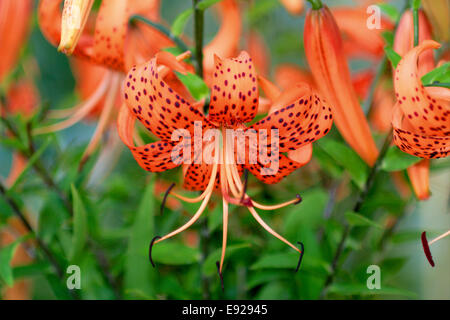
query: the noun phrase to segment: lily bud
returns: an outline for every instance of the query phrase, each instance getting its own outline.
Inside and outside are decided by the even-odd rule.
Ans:
[[[379,154],[372,136],[370,130],[367,120],[361,107],[351,81],[350,72],[343,49],[340,31],[332,14],[328,8],[324,5],[321,9],[309,11],[306,17],[304,33],[304,44],[307,60],[316,83],[319,89],[330,103],[336,125],[345,140],[359,155],[364,161],[370,165],[374,164]]]
[[[82,33],[92,7],[94,0],[66,0],[64,4],[61,27],[61,37],[59,46],[58,50],[67,54],[72,54],[75,48]]]

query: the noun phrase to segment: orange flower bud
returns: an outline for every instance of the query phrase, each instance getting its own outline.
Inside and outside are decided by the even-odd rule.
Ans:
[[[365,161],[370,165],[374,164],[379,154],[371,134],[369,126],[362,109],[359,104],[357,96],[352,85],[349,68],[343,51],[342,42],[340,31],[329,9],[324,5],[320,10],[309,10],[306,19],[304,33],[304,44],[306,56],[317,86],[331,104],[336,125],[342,135],[347,142],[360,156]]]

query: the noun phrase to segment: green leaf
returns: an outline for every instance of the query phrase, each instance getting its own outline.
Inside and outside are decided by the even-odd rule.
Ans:
[[[72,249],[70,254],[70,258],[69,260],[73,262],[78,260],[82,255],[84,250],[88,235],[87,216],[86,210],[81,198],[77,190],[72,183],[71,188],[73,203],[73,213],[74,211],[73,224]]]
[[[399,62],[401,61],[402,57],[396,52],[394,50],[392,47],[393,46],[385,46],[384,49],[386,55],[389,60],[394,68],[396,68]]]
[[[203,0],[197,4],[197,9],[201,10],[205,10],[211,6],[221,1],[222,0]]]
[[[399,20],[400,16],[400,13],[396,7],[391,4],[385,3],[378,3],[377,5],[383,13],[387,16],[393,21],[395,22]]]
[[[14,189],[23,179],[28,173],[29,170],[42,155],[49,145],[52,140],[52,139],[48,138],[50,139],[46,139],[45,143],[32,155],[27,162],[26,166],[14,182],[12,186],[11,186],[9,190],[14,190]]]
[[[336,162],[347,170],[350,175],[352,179],[359,188],[363,187],[366,181],[368,174],[369,168],[361,158],[350,148],[344,144],[340,142],[330,139],[321,139],[318,144],[322,150],[329,154]]]
[[[175,242],[161,242],[153,247],[152,257],[155,262],[170,265],[186,265],[195,263],[199,261],[200,257],[200,253],[198,248],[192,248],[185,245],[181,243]]]
[[[177,17],[173,23],[171,29],[172,34],[176,36],[180,36],[183,32],[185,28],[187,22],[191,16],[193,12],[192,8],[189,8],[177,16]]]
[[[24,278],[29,277],[40,275],[41,275],[47,271],[48,271],[50,266],[48,262],[40,261],[42,262],[30,263],[32,264],[18,266],[13,268],[13,273],[14,279]]]
[[[284,220],[284,227],[283,236],[292,239],[297,239],[300,235],[301,231],[301,226],[306,225],[313,228],[320,225],[323,220],[323,213],[328,202],[329,198],[328,193],[323,190],[316,188],[318,189],[312,189],[307,191],[301,195],[303,199],[301,203],[292,207]]]
[[[355,226],[364,226],[368,227],[372,226],[373,227],[382,228],[382,226],[375,222],[359,214],[354,212],[349,211],[345,213],[345,216],[350,225]]]
[[[204,82],[202,78],[201,78],[195,74],[191,73],[187,73],[186,75],[180,74],[182,73],[177,73],[177,75],[180,81],[184,84],[191,94],[195,100],[199,101],[203,99],[208,97],[209,93],[209,89],[205,82]]]
[[[441,66],[432,70],[423,76],[422,77],[421,79],[424,86],[431,85],[434,83],[449,83],[450,81],[450,62],[446,62]]]
[[[212,275],[216,273],[217,272],[216,261],[220,261],[221,255],[221,249],[217,249],[209,255],[205,261],[203,265],[203,273],[206,275]],[[226,259],[228,259],[235,253],[243,249],[247,249],[250,248],[250,244],[243,243],[241,244],[237,244],[228,246],[226,250]]]
[[[394,36],[393,32],[389,31],[383,31],[381,34],[387,46],[391,46],[392,48],[394,40]]]
[[[403,152],[396,146],[389,147],[389,149],[381,165],[382,170],[390,172],[404,170],[418,162],[422,160],[422,159]]]
[[[128,247],[125,258],[125,266],[124,287],[125,291],[142,292],[143,295],[153,297],[155,293],[153,285],[156,275],[155,270],[151,265],[148,259],[148,251],[151,238],[154,234],[154,225],[155,199],[153,194],[154,176],[152,180],[147,186],[143,194],[137,211],[134,218],[134,221],[129,234],[129,238]]]
[[[0,249],[0,278],[4,281],[5,281],[7,285],[11,287],[14,283],[14,280],[13,273],[11,265],[11,261],[14,255],[14,253],[19,243],[17,240],[12,243]]]

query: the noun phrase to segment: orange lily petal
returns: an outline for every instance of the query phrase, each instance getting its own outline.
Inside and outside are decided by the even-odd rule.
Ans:
[[[395,35],[393,48],[399,55],[403,56],[413,48],[414,40],[414,31],[413,16],[410,9],[403,14],[399,22]],[[421,76],[431,71],[434,67],[434,63],[433,52],[430,50],[425,52],[420,56],[418,64],[419,68],[419,75]],[[426,40],[432,39],[431,34],[431,27],[423,11],[419,10],[419,44]]]
[[[141,146],[135,146],[133,140],[135,117],[124,104],[120,110],[118,118],[118,132],[121,139],[131,151],[135,159],[142,168],[148,171],[155,172],[162,172],[176,167],[181,164],[172,161],[171,153],[175,145],[175,143],[171,141],[161,141]]]
[[[251,58],[244,50],[237,58],[225,59],[223,60],[216,56],[215,63],[215,70],[212,82],[210,109],[209,119],[214,122],[231,124],[238,123],[243,123],[251,121],[257,113],[259,96],[255,70]]]
[[[407,169],[408,175],[411,181],[414,191],[417,196],[419,200],[424,200],[428,199],[430,195],[429,188],[429,159],[425,159]]]
[[[395,91],[399,106],[407,118],[409,123],[423,134],[432,135],[448,135],[450,132],[449,119],[450,109],[448,101],[441,98],[435,99],[422,84],[418,69],[417,61],[421,53],[428,49],[440,47],[439,43],[431,40],[426,40],[419,45],[408,52],[399,63],[395,72],[394,81]],[[431,92],[444,92],[441,96],[450,91],[448,88],[440,88],[437,90],[431,90]]]
[[[157,64],[161,63],[166,65],[173,69],[184,72],[184,67],[174,56],[167,52],[161,52],[147,63],[133,68],[129,73],[125,81],[125,101],[131,112],[141,121],[144,126],[154,134],[164,140],[170,141],[172,132],[177,129],[186,129],[193,135],[194,125],[194,121],[200,121],[204,128],[209,124],[205,116],[170,87],[160,76]]]
[[[336,125],[344,138],[349,144],[369,165],[373,165],[377,158],[378,152],[363,111],[358,102],[358,100],[351,82],[350,74],[347,62],[343,53],[340,32],[329,9],[325,5],[321,10],[309,10],[306,18],[304,36],[305,53],[313,75],[320,90],[326,97],[332,106]]]
[[[2,56],[0,60],[0,81],[2,81],[5,75],[11,71],[17,60],[27,33],[30,21],[32,10],[32,1],[28,0],[19,1],[15,0],[2,0],[0,3],[0,41],[2,44]]]

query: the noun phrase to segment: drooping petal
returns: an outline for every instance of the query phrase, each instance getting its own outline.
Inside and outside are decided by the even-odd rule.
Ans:
[[[212,82],[210,109],[209,119],[214,122],[230,124],[250,122],[257,113],[259,97],[257,79],[252,60],[246,52],[242,52],[237,58],[231,58],[223,60],[216,56],[215,63],[215,69]]]
[[[176,92],[167,84],[159,74],[158,64],[161,63],[181,72],[185,72],[183,65],[173,56],[167,52],[161,52],[147,63],[133,68],[126,77],[125,84],[125,101],[131,112],[142,122],[145,127],[161,139],[170,141],[173,131],[179,129],[187,129],[192,136],[194,132],[194,123],[199,122],[204,130],[211,126],[204,115]]]
[[[286,152],[295,150],[305,145],[315,141],[328,133],[331,127],[333,119],[330,105],[316,93],[312,91],[306,94],[302,84],[297,86],[302,94],[291,104],[278,109],[253,125],[249,128],[256,130],[267,130],[268,138],[268,144],[271,144],[270,133],[270,129],[277,129],[279,136],[279,152]]]
[[[410,179],[415,193],[419,200],[424,200],[428,199],[430,195],[429,188],[429,160],[425,159],[416,164],[415,164],[407,169],[408,175]]]
[[[162,172],[179,166],[181,162],[172,161],[172,151],[176,145],[176,143],[172,141],[160,141],[141,146],[135,146],[133,139],[135,117],[124,104],[120,110],[117,122],[118,126],[118,132],[121,139],[131,151],[135,159],[142,168],[148,171],[155,172]],[[182,148],[179,154],[183,156]]]
[[[450,135],[450,105],[448,100],[433,97],[422,84],[417,64],[420,54],[426,50],[440,47],[439,43],[431,40],[427,40],[407,53],[399,63],[395,71],[394,80],[394,86],[398,104],[411,126],[421,134],[446,136]],[[450,91],[448,88],[439,88],[444,92]]]
[[[419,157],[427,159],[446,157],[450,151],[450,135],[445,136],[433,135],[427,135],[423,134],[419,131],[416,131],[414,128],[405,117],[398,103],[397,103],[394,109],[392,124],[394,131],[394,143],[404,152]]]
[[[14,0],[2,0],[0,3],[0,42],[2,46],[2,55],[0,61],[0,83],[8,72],[9,73],[14,66],[19,56],[19,54],[25,39],[31,19],[32,7],[32,0],[26,0],[20,1]]]
[[[203,54],[204,58],[203,62],[204,70],[204,77],[207,84],[210,81],[214,72],[215,64],[215,55],[219,56],[225,59],[234,56],[237,52],[241,35],[242,24],[240,11],[236,0],[222,0],[219,5],[219,12],[221,16],[221,25],[216,35],[210,43],[204,47]]]
[[[294,171],[304,165],[304,163],[300,163],[293,160],[282,154],[281,154],[279,158],[274,158],[273,163],[267,164],[262,164],[260,161],[255,164],[247,164],[246,167],[254,176],[264,183],[269,184],[275,184],[279,182]],[[275,168],[271,168],[271,166],[275,166]]]
[[[306,18],[304,34],[304,43],[306,56],[313,75],[320,90],[331,104],[336,125],[344,138],[347,142],[360,156],[364,160],[370,165],[374,164],[378,155],[378,152],[367,121],[363,111],[359,104],[356,94],[352,85],[348,65],[343,52],[340,31],[329,9],[325,5],[322,9],[309,11]]]
[[[265,136],[265,140],[260,137],[258,142],[248,140],[248,155],[256,153],[266,159],[264,164],[260,159],[257,163],[249,163],[250,155],[246,161],[246,168],[259,179],[265,183],[276,183],[294,171],[310,161],[312,154],[312,143],[328,133],[332,124],[331,107],[323,100],[306,84],[298,84],[293,88],[282,93],[274,102],[268,116],[251,126],[248,130],[255,130],[259,136]],[[287,156],[281,154],[287,151]]]
[[[409,52],[414,46],[414,26],[413,15],[410,9],[401,16],[395,35],[393,49],[402,56],[403,56]],[[429,183],[428,179],[429,175],[429,161],[423,161],[410,167],[407,172],[416,195],[421,200],[427,199],[429,195]],[[418,74],[421,76],[431,71],[434,67],[434,59],[432,49],[422,53],[418,60]],[[430,24],[425,14],[419,9],[419,44],[426,40],[430,40],[432,37]]]

